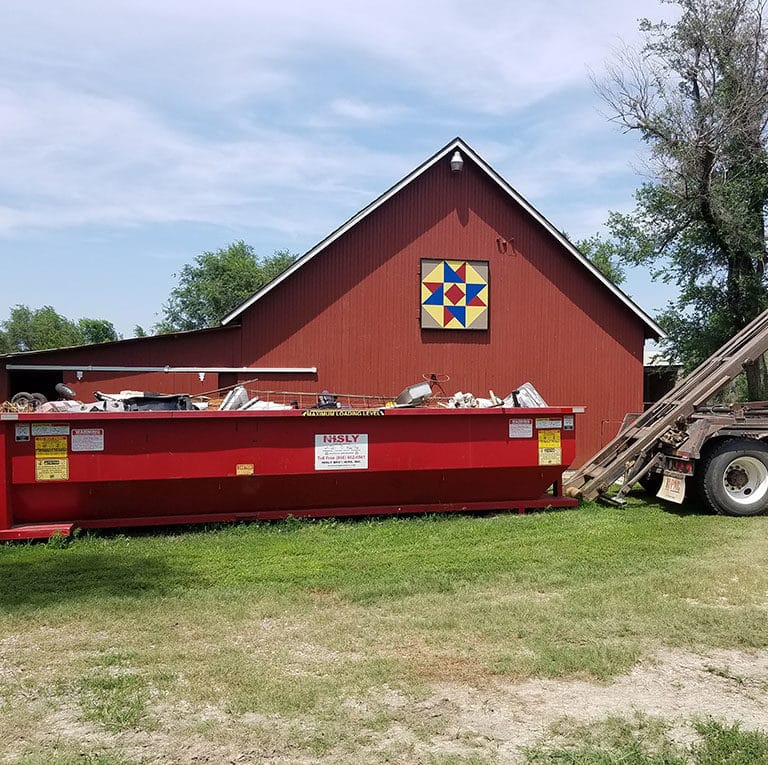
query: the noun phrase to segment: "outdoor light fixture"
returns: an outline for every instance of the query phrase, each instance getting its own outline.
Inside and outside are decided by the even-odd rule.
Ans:
[[[460,172],[463,168],[464,162],[460,152],[456,150],[450,160],[451,171],[455,173]]]

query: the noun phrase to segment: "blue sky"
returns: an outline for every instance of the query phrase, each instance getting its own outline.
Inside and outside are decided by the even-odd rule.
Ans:
[[[590,83],[589,70],[599,73],[615,48],[638,41],[637,19],[671,13],[655,0],[620,3],[601,0],[532,2],[385,2],[188,2],[151,0],[80,2],[0,0],[0,321],[14,304],[51,305],[68,317],[108,318],[128,338],[137,323],[149,330],[175,282],[174,274],[197,254],[242,238],[265,256],[282,247],[303,253],[455,136],[460,135],[556,226],[577,239],[599,231],[610,210],[630,210],[633,190],[642,182],[643,154],[638,137],[619,133],[606,119]],[[624,287],[643,308],[653,314],[674,294],[636,270]]]

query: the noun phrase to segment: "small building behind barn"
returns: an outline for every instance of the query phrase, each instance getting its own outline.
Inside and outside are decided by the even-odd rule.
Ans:
[[[627,412],[642,412],[644,342],[662,336],[660,328],[640,307],[608,280],[558,231],[465,142],[457,137],[301,257],[292,266],[231,313],[216,328],[51,351],[12,354],[0,358],[0,401],[23,389],[52,394],[55,383],[66,382],[87,402],[96,390],[115,392],[122,389],[199,394],[247,381],[250,389],[395,395],[407,385],[431,378],[439,395],[463,391],[486,397],[490,388],[502,398],[523,382],[530,381],[550,405],[586,406],[578,431],[577,465],[613,437]]]

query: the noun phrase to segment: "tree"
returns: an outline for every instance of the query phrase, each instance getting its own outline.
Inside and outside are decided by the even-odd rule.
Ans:
[[[25,305],[17,305],[11,310],[9,319],[2,323],[12,353],[72,346],[82,344],[82,334],[76,323],[57,313],[53,307],[47,306],[34,310]]]
[[[100,319],[96,319],[83,318],[76,322],[84,343],[93,344],[114,341],[120,339],[112,323],[106,320]]]
[[[576,247],[589,259],[596,268],[614,284],[620,285],[626,280],[626,272],[614,242],[604,239],[599,234],[575,242]]]
[[[768,44],[760,0],[676,0],[682,14],[676,23],[640,21],[645,42],[640,52],[623,51],[597,86],[609,108],[611,118],[626,131],[637,132],[650,149],[649,179],[636,193],[636,209],[630,214],[611,213],[608,227],[625,262],[649,267],[654,277],[679,286],[679,298],[657,318],[669,336],[666,345],[689,369],[704,359],[767,306],[765,274],[765,212],[768,201],[768,156],[766,152],[766,124],[768,120]],[[747,367],[748,395],[757,400],[766,392],[764,362]]]
[[[297,256],[285,250],[275,252],[272,257],[261,259],[255,254],[253,247],[240,240],[213,252],[204,252],[196,257],[192,263],[184,266],[178,275],[179,282],[164,305],[162,319],[155,327],[156,332],[181,331],[214,326],[224,317],[254,293],[293,263]]]
[[[11,309],[9,318],[0,324],[0,352],[10,353],[66,347],[119,339],[112,323],[105,320],[89,319],[81,319],[75,322],[58,313],[50,306],[32,309],[25,305],[17,305]]]

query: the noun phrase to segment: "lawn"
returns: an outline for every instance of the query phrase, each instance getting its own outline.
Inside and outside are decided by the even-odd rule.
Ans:
[[[660,653],[678,656],[713,653],[712,681],[735,675],[724,663],[728,652],[760,655],[768,644],[768,518],[738,519],[683,513],[635,499],[626,510],[587,504],[577,511],[329,522],[288,522],[121,535],[93,535],[47,544],[12,544],[0,547],[0,737],[7,744],[1,762],[112,765],[156,762],[351,763],[417,762],[437,765],[514,762],[611,762],[639,743],[630,737],[621,741],[563,738],[563,749],[552,748],[557,733],[550,729],[531,748],[531,734],[505,748],[483,730],[484,709],[468,719],[465,713],[482,696],[516,693],[538,681],[542,688],[605,688]],[[704,731],[698,738],[758,736],[719,722],[690,720]],[[697,762],[693,743],[680,749],[673,738],[666,742],[680,762]],[[758,682],[748,692],[765,693]]]

